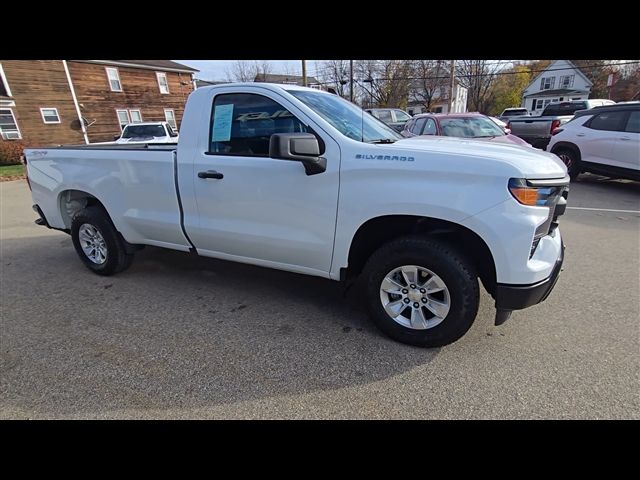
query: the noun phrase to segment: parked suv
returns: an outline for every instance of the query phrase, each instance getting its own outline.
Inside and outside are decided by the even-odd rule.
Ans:
[[[403,129],[406,122],[412,118],[408,113],[400,109],[378,108],[373,108],[371,109],[366,109],[366,111],[392,128],[399,132]]]
[[[589,100],[554,102],[547,105],[543,111],[541,116],[531,117],[520,117],[509,120],[508,126],[512,134],[521,138],[536,147],[546,150],[554,130],[572,119],[575,112],[580,110],[589,109],[599,106],[611,104],[616,104],[612,100],[602,99],[592,99]]]
[[[575,179],[581,172],[592,172],[622,178],[640,180],[640,102],[597,107],[577,112],[571,121],[556,129],[549,144],[549,150],[559,156],[566,165],[571,178]]]

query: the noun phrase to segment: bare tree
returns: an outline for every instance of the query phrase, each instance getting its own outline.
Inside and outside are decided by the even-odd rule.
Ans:
[[[238,61],[229,68],[226,71],[227,80],[231,82],[253,82],[257,75],[265,75],[272,72],[272,68],[268,61]]]
[[[356,62],[354,67],[359,77],[359,82],[366,93],[362,101],[370,106],[385,107],[394,107],[405,108],[407,105],[412,73],[411,62],[403,60],[365,60]]]
[[[461,85],[468,89],[468,95],[469,111],[487,112],[493,101],[493,91],[492,87],[496,78],[496,75],[503,65],[499,62],[488,60],[462,60],[457,62],[456,69],[456,75]]]
[[[411,82],[410,99],[421,103],[427,111],[430,111],[433,102],[437,99],[440,101],[447,101],[449,94],[447,86],[450,72],[445,60],[417,60],[412,63],[414,80]]]
[[[318,79],[327,85],[334,88],[341,97],[347,97],[349,92],[349,60],[330,60],[319,63],[316,63],[316,70]]]

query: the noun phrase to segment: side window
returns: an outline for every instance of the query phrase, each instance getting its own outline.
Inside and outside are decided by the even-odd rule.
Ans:
[[[393,122],[392,116],[390,110],[379,110],[377,115],[380,120],[384,122]]]
[[[434,120],[432,119],[428,119],[422,134],[425,135],[436,135],[437,131],[436,130],[436,125]]]
[[[238,155],[267,157],[269,152],[269,144],[271,135],[277,133],[311,132],[309,128],[301,122],[291,113],[275,101],[261,95],[244,93],[238,94],[222,94],[215,97],[212,110],[209,153],[228,155]]]
[[[620,112],[604,112],[597,115],[592,118],[587,126],[592,129],[607,131],[624,131],[624,127],[627,114],[624,112],[618,111]]]
[[[627,132],[640,133],[640,111],[632,111],[629,116],[625,130]]]
[[[417,135],[420,135],[423,127],[426,121],[426,118],[418,118],[413,126],[411,132]]]

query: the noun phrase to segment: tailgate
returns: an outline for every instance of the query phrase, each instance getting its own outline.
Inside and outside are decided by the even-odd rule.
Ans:
[[[523,120],[511,121],[509,126],[513,135],[519,136],[523,135],[526,136],[544,136],[550,134],[551,122],[550,120],[538,120],[532,119],[530,120]]]

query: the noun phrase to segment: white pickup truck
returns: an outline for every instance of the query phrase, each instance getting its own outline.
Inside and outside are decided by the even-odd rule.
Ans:
[[[178,145],[69,146],[24,150],[37,223],[69,233],[81,261],[96,274],[109,275],[128,268],[137,249],[149,245],[353,283],[357,277],[364,278],[368,308],[375,324],[393,339],[417,346],[443,346],[461,337],[473,324],[479,305],[479,279],[495,300],[497,325],[505,321],[512,311],[544,301],[556,283],[562,264],[564,247],[556,221],[565,209],[569,180],[565,166],[555,155],[520,146],[451,138],[402,139],[396,132],[342,98],[326,92],[296,86],[247,83],[198,88],[188,99]]]

